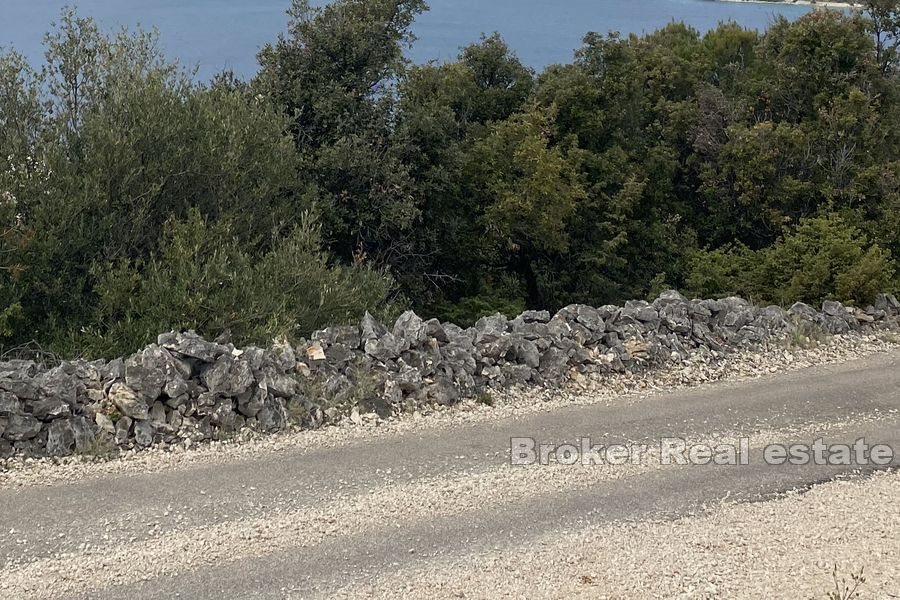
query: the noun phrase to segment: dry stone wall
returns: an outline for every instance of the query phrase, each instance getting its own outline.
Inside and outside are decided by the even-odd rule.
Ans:
[[[689,300],[670,290],[651,303],[633,300],[622,306],[569,306],[552,315],[545,311],[528,311],[511,320],[501,315],[486,316],[469,329],[405,313],[388,329],[367,313],[358,326],[329,327],[296,346],[281,341],[268,348],[242,347],[204,340],[190,331],[161,334],[156,343],[129,357],[110,361],[68,361],[51,367],[20,359],[0,363],[0,455],[54,456],[153,446],[181,446],[230,436],[245,428],[272,433],[292,424],[315,428],[355,412],[387,415],[427,405],[450,405],[488,390],[524,386],[558,385],[576,372],[584,375],[647,371],[698,356],[711,358],[801,331],[835,334],[897,327],[900,304],[894,296],[883,293],[866,311],[826,301],[820,311],[801,302],[786,310],[776,306],[757,307],[740,298]]]

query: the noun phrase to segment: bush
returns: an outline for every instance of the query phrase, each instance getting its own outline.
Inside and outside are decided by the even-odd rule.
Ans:
[[[731,245],[712,250],[699,250],[692,255],[687,280],[687,288],[694,297],[706,298],[723,297],[746,294],[748,289],[749,276],[752,271],[754,253],[742,245]]]
[[[161,331],[192,329],[211,338],[229,330],[233,342],[262,344],[280,336],[295,338],[307,335],[316,328],[358,320],[366,310],[385,309],[393,281],[384,273],[361,266],[332,266],[320,248],[318,228],[308,220],[277,241],[271,250],[257,257],[247,252],[233,235],[231,227],[224,223],[209,224],[193,209],[186,220],[168,222],[161,252],[145,263],[125,261],[105,266],[97,271],[99,303],[96,326],[85,333],[82,343],[93,354],[122,354],[154,340]]]
[[[758,302],[773,302],[784,305],[800,300],[815,305],[828,298],[862,306],[871,302],[876,294],[893,288],[896,284],[894,277],[896,265],[891,259],[890,252],[870,241],[861,230],[835,214],[801,220],[798,226],[771,246],[754,252],[742,246],[732,246],[697,252],[692,260],[688,286],[692,293],[702,297],[713,296],[741,295]]]
[[[830,215],[802,220],[797,228],[770,248],[762,251],[756,280],[768,283],[768,297],[781,304],[802,301],[817,305],[827,298],[864,306],[873,301],[876,294],[892,288],[895,266],[888,251],[883,249],[876,243],[871,243],[858,228],[835,215]]]
[[[525,286],[513,276],[502,275],[498,277],[485,279],[481,283],[477,294],[456,299],[452,302],[445,300],[435,303],[429,307],[429,313],[442,320],[451,322],[463,326],[472,326],[479,319],[484,316],[500,313],[510,318],[517,316],[526,309],[525,294]]]
[[[285,120],[264,104],[254,102],[238,90],[199,88],[159,54],[154,37],[140,34],[107,39],[90,22],[71,17],[51,39],[48,54],[51,66],[46,84],[49,106],[59,106],[45,116],[44,129],[36,151],[51,176],[41,190],[20,199],[28,228],[39,233],[23,262],[30,266],[27,278],[35,295],[29,309],[33,320],[73,321],[81,327],[93,302],[91,267],[96,261],[142,260],[159,249],[163,225],[171,217],[182,218],[195,206],[207,220],[233,219],[233,233],[250,249],[262,249],[272,242],[269,234],[278,223],[290,222],[311,203],[308,195],[297,183],[299,166]],[[85,55],[93,58],[76,71],[69,72]]]

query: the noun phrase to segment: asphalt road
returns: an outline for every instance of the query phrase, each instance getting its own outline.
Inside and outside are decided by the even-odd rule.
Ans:
[[[900,456],[889,465],[769,465],[763,459],[763,447],[773,442],[810,444],[821,435],[828,444],[853,443],[860,438],[900,450],[900,352],[743,383],[725,383],[604,405],[580,406],[490,423],[406,433],[327,448],[268,453],[223,462],[188,464],[165,472],[97,475],[75,481],[0,490],[0,598],[31,598],[188,599],[327,597],[395,571],[528,542],[558,532],[577,531],[603,524],[677,519],[701,513],[722,502],[763,502],[790,490],[805,489],[838,478],[859,478],[900,465]],[[652,450],[642,463],[617,466],[510,466],[510,438],[531,436],[539,442],[566,443],[589,437],[593,444],[646,444]],[[661,465],[652,451],[665,438],[683,438],[698,442],[733,442],[749,436],[749,464],[740,466]]]

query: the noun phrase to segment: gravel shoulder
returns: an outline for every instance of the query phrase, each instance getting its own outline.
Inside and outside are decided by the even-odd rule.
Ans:
[[[836,566],[839,580],[851,583],[851,575],[863,573],[866,580],[859,588],[859,598],[900,598],[900,508],[895,500],[900,496],[900,473],[894,471],[854,480],[835,481],[765,502],[722,505],[699,516],[670,521],[656,520],[575,529],[484,552],[410,568],[329,594],[335,598],[524,598],[729,598],[740,599],[775,598],[824,598],[836,589],[832,577]]]

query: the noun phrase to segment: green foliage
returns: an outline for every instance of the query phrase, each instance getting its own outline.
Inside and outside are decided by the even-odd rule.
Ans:
[[[303,194],[296,182],[297,161],[283,123],[268,106],[250,103],[239,92],[197,89],[159,54],[154,36],[121,34],[113,40],[101,36],[91,22],[66,14],[59,32],[48,39],[48,104],[58,107],[45,117],[45,135],[38,150],[45,168],[52,173],[38,196],[29,198],[27,228],[38,233],[26,255],[28,284],[43,297],[32,309],[49,310],[49,315],[33,314],[33,318],[86,319],[92,288],[91,265],[97,261],[144,258],[157,250],[164,223],[172,216],[184,216],[193,206],[211,220],[241,214],[235,234],[247,244],[264,247],[273,228],[302,210]]]
[[[788,348],[797,348],[807,350],[814,349],[828,339],[828,334],[820,325],[799,319],[794,319],[793,327],[789,336],[782,341]]]
[[[890,254],[875,243],[871,243],[859,230],[838,217],[831,215],[803,220],[794,232],[777,242],[772,248],[761,251],[763,268],[768,272],[771,298],[783,305],[798,300],[817,304],[825,299],[835,299],[865,306],[872,301],[877,292],[892,288],[894,269]]]
[[[524,287],[514,277],[505,276],[496,281],[485,281],[478,295],[464,297],[452,303],[448,302],[439,302],[429,308],[438,318],[464,326],[472,326],[479,317],[499,313],[511,318],[525,310],[526,306]]]
[[[488,136],[473,147],[468,171],[484,195],[481,203],[484,211],[481,220],[485,229],[494,240],[494,247],[504,252],[530,251],[534,252],[563,251],[567,248],[566,223],[585,194],[580,184],[575,166],[564,149],[551,143],[550,119],[545,113],[534,112],[522,114],[498,124]]]
[[[817,109],[873,76],[874,58],[872,38],[862,17],[827,11],[814,11],[792,23],[783,18],[778,19],[761,40],[757,76],[754,82],[759,88],[760,98],[757,110],[771,119],[795,122],[814,117]]]
[[[93,436],[85,446],[77,450],[76,455],[83,457],[103,461],[118,457],[122,450],[115,443],[114,439],[110,435],[103,432],[99,432]]]
[[[72,353],[129,350],[171,328],[196,327],[213,336],[230,326],[241,339],[263,342],[274,332],[302,332],[330,320],[340,321],[362,312],[356,309],[383,304],[389,285],[383,274],[362,267],[333,265],[317,246],[322,243],[313,216],[318,197],[314,183],[302,180],[302,163],[290,131],[291,122],[266,98],[223,78],[209,86],[199,86],[160,54],[154,34],[123,32],[109,38],[93,22],[66,11],[57,29],[47,37],[47,68],[36,74],[14,53],[0,58],[0,119],[3,148],[0,173],[2,212],[0,299],[5,307],[0,334],[12,345],[35,339]],[[242,289],[241,278],[255,282],[258,297]],[[282,294],[274,291],[275,277],[286,286]]]
[[[18,302],[13,303],[7,303],[4,308],[0,311],[0,340],[4,340],[13,336],[19,324],[22,320],[24,315],[21,304]]]
[[[318,326],[355,319],[366,308],[389,316],[407,302],[423,313],[469,325],[486,313],[556,308],[575,302],[597,305],[653,295],[665,287],[682,287],[699,296],[744,295],[758,302],[819,302],[827,297],[860,304],[896,286],[894,257],[900,255],[900,8],[896,0],[867,0],[861,12],[813,11],[792,23],[780,18],[763,34],[727,22],[704,34],[677,22],[643,36],[589,33],[570,64],[553,65],[536,75],[496,33],[462,49],[456,61],[412,66],[404,56],[424,0],[336,0],[323,5],[293,0],[287,32],[259,53],[260,74],[246,83],[224,73],[205,86],[162,56],[154,33],[104,34],[92,21],[67,10],[46,40],[47,66],[38,72],[16,53],[0,53],[0,346],[35,343],[71,354],[123,352],[151,340],[162,330],[194,328],[211,337],[229,329],[236,341],[261,342],[278,335],[303,335]]]
[[[456,63],[424,65],[410,68],[400,82],[396,138],[423,202],[420,226],[416,229],[412,257],[400,274],[405,288],[423,304],[455,302],[461,298],[481,295],[493,276],[484,266],[484,209],[480,184],[471,177],[473,147],[490,135],[495,124],[502,124],[523,108],[533,87],[533,75],[496,34],[463,49]],[[466,320],[478,313],[468,313]]]
[[[866,16],[870,19],[871,24],[870,28],[875,37],[876,51],[876,62],[882,73],[887,74],[895,72],[900,58],[900,2],[896,0],[864,0],[863,4]]]
[[[740,295],[746,293],[749,281],[752,279],[756,264],[754,253],[743,246],[726,246],[710,250],[697,250],[690,259],[690,269],[686,282],[687,288],[692,296],[700,298],[717,298]]]
[[[98,334],[85,341],[87,346],[100,352],[119,352],[151,342],[160,331],[193,329],[212,338],[227,330],[235,343],[258,343],[284,336],[295,338],[308,335],[316,328],[358,320],[365,311],[381,309],[392,283],[385,274],[362,266],[332,266],[320,247],[319,233],[315,225],[305,222],[283,237],[277,239],[270,250],[259,256],[250,255],[234,236],[230,225],[221,222],[209,225],[194,208],[185,221],[169,221],[161,250],[144,265],[122,262],[103,267],[98,274]]]
[[[324,207],[322,215],[326,239],[336,254],[347,261],[364,258],[379,266],[401,267],[412,254],[410,236],[414,225],[420,217],[419,199],[398,145],[392,142],[396,100],[394,86],[407,64],[402,52],[414,39],[409,29],[415,17],[425,9],[424,0],[343,0],[314,8],[308,0],[294,0],[289,13],[291,19],[288,34],[259,52],[261,70],[251,87],[281,110],[290,122],[305,179],[319,190]]]
[[[800,300],[815,305],[829,298],[864,306],[872,301],[877,293],[893,287],[895,267],[889,252],[869,240],[860,230],[834,214],[801,220],[800,224],[772,246],[754,252],[742,246],[699,251],[693,257],[687,282],[692,294],[705,297],[719,297],[731,295],[743,295],[759,302],[773,302],[786,305]]]
[[[495,401],[493,395],[488,391],[482,391],[476,398],[476,402],[479,404],[490,407],[494,406]]]

